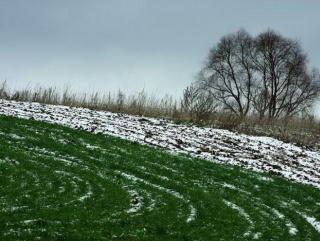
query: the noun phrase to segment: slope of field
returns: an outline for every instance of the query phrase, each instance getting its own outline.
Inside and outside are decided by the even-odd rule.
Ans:
[[[107,135],[97,135],[86,131],[70,129],[63,126],[5,116],[0,117],[0,240],[7,240],[236,240],[320,240],[320,190],[310,185],[294,183],[282,178],[265,173],[251,171],[234,165],[223,165],[196,158],[189,155],[174,155],[155,148]]]
[[[320,153],[318,152],[305,149],[267,137],[258,137],[234,133],[226,130],[207,128],[201,128],[193,126],[178,125],[168,120],[164,120],[119,114],[101,111],[96,111],[84,108],[74,108],[65,106],[45,105],[37,103],[30,103],[0,100],[0,114],[61,124],[76,129],[81,129],[100,134],[108,134],[116,136],[152,146],[160,147],[177,153],[186,153],[215,162],[231,164],[241,166],[248,169],[265,172],[281,176],[294,181],[313,185],[320,188]]]

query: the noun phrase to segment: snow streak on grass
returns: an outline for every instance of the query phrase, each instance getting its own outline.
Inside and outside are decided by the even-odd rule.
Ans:
[[[151,183],[143,179],[138,178],[134,176],[125,173],[121,173],[119,174],[123,176],[126,178],[135,182],[141,182],[147,185],[155,188],[159,190],[159,191],[163,191],[168,193],[181,200],[184,202],[189,203],[190,201],[186,199],[183,195],[175,191],[171,190],[159,185]],[[194,205],[189,205],[190,213],[186,220],[186,222],[190,222],[195,220],[196,213],[196,209],[192,206]]]
[[[245,237],[251,236],[252,235],[252,231],[254,228],[254,223],[251,219],[250,215],[244,211],[244,209],[238,206],[237,205],[226,200],[222,200],[225,204],[233,209],[237,210],[241,216],[243,216],[248,223],[249,223],[249,227],[248,228],[243,235]],[[260,235],[260,233],[257,233],[253,235],[253,238],[257,239]]]
[[[320,234],[320,222],[318,221],[313,217],[311,217],[305,214],[300,213],[302,217],[303,216]]]
[[[79,130],[72,130],[62,126],[10,117],[0,116],[0,240],[184,240],[320,240],[320,189],[306,185],[294,183],[272,175],[247,170],[240,167],[215,163],[185,155],[173,155],[157,149],[106,135],[94,134]]]

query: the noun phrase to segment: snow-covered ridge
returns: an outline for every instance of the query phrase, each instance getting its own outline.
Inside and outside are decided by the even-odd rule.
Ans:
[[[186,153],[212,161],[222,163],[227,163],[258,171],[268,172],[298,182],[312,185],[316,187],[320,188],[320,153],[318,152],[305,150],[292,144],[285,143],[269,137],[257,137],[241,134],[234,133],[226,130],[180,125],[175,124],[167,120],[164,120],[119,114],[101,111],[96,111],[84,108],[80,108],[32,103],[0,100],[0,114],[30,119],[40,120],[63,125],[77,129],[83,129],[95,133],[108,134],[150,145],[163,148],[173,152]]]

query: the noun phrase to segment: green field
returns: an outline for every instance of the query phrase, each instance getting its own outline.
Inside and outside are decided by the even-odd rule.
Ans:
[[[52,124],[10,117],[0,116],[0,240],[230,240],[320,240],[319,230],[320,210],[320,190],[310,186],[290,182],[281,178],[247,170],[234,166],[218,164],[184,155],[174,155],[161,150],[106,135],[97,135]]]

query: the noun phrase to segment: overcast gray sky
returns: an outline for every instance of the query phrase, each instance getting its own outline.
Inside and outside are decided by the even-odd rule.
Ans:
[[[130,93],[144,89],[150,93],[155,93],[161,96],[167,93],[177,96],[181,94],[183,89],[193,81],[193,77],[201,68],[210,48],[216,44],[222,36],[244,28],[254,36],[270,27],[287,37],[300,40],[302,47],[309,56],[310,66],[320,68],[320,0],[146,0],[0,0],[0,82],[7,80],[9,85],[16,87],[39,83],[43,86],[61,86],[68,84],[75,90],[95,90],[116,92],[119,88]]]

